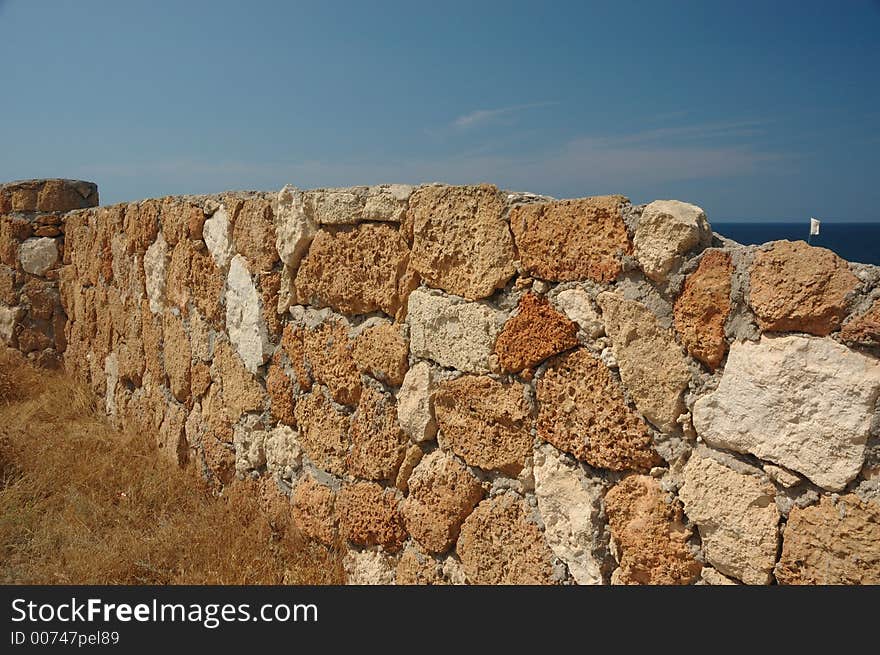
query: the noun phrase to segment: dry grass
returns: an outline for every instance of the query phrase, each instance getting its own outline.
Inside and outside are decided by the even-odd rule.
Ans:
[[[217,497],[191,472],[180,470],[158,458],[149,435],[124,434],[112,428],[99,410],[91,393],[59,373],[36,372],[15,353],[0,346],[0,583],[65,584],[327,584],[343,582],[339,556],[301,538],[290,523],[289,506],[282,502],[262,503],[254,483],[236,482]]]

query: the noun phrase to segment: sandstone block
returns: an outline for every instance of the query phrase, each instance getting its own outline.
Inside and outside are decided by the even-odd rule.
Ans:
[[[612,340],[614,354],[623,383],[631,394],[638,410],[659,429],[669,432],[677,429],[677,419],[684,411],[682,396],[690,381],[690,374],[680,347],[676,343],[670,330],[662,328],[653,313],[642,304],[609,292],[599,294],[598,302],[603,312],[606,330]]]
[[[361,395],[358,406],[353,416],[350,431],[352,447],[347,459],[348,469],[353,475],[370,480],[393,480],[403,459],[406,439],[397,422],[395,399],[391,394],[379,391],[371,387],[366,387]]]
[[[604,324],[587,292],[577,287],[559,292],[555,299],[556,306],[561,311],[591,338],[597,338],[604,335]]]
[[[612,575],[612,582],[619,584],[652,584],[656,585],[689,584],[699,577],[702,566],[686,546],[692,532],[684,526],[681,505],[676,501],[669,503],[658,482],[649,476],[639,475],[629,475],[608,491],[605,497],[605,506],[612,537],[617,544],[619,568]]]
[[[675,200],[657,200],[647,205],[643,212],[634,235],[635,255],[647,277],[660,284],[666,281],[670,273],[676,270],[681,265],[684,255],[695,248],[708,245],[711,239],[712,232],[705,214],[702,209],[694,205]]]
[[[227,415],[232,423],[237,422],[241,415],[248,411],[262,410],[265,403],[265,393],[262,387],[252,373],[248,370],[239,356],[226,342],[219,342],[215,347],[215,355],[212,365],[212,378],[214,382],[212,388],[219,385],[222,395],[222,403],[218,408],[218,414]]]
[[[536,366],[546,358],[573,347],[577,345],[577,325],[554,309],[545,298],[532,294],[526,294],[520,302],[517,315],[508,320],[498,337],[495,346],[495,352],[503,369],[509,372],[517,372]]]
[[[350,417],[344,414],[334,407],[324,392],[324,387],[316,386],[311,393],[298,398],[294,412],[297,425],[300,431],[300,444],[311,461],[318,467],[336,475],[343,475],[345,471],[345,461],[350,445],[349,429],[350,425]]]
[[[441,553],[449,549],[457,540],[461,524],[482,498],[483,490],[478,480],[458,461],[440,450],[436,450],[423,458],[408,480],[409,494],[402,509],[408,532],[430,553]]]
[[[756,255],[750,274],[750,302],[762,330],[775,332],[798,331],[823,336],[838,329],[847,312],[847,297],[860,283],[846,263],[830,250],[811,246],[802,241],[777,241]]]
[[[464,522],[457,544],[457,552],[461,560],[468,581],[473,584],[503,584],[518,585],[549,584],[553,582],[552,553],[547,545],[541,532],[535,524],[527,520],[527,511],[513,494],[503,494],[496,497],[482,501]]]
[[[221,204],[217,210],[203,223],[203,238],[214,261],[218,268],[225,272],[235,254],[233,244],[229,214],[225,205]]]
[[[160,314],[164,308],[166,283],[166,272],[168,261],[168,248],[163,236],[160,232],[155,240],[146,250],[143,261],[146,291],[150,310],[153,314]]]
[[[413,292],[409,298],[407,320],[410,327],[410,350],[414,356],[433,360],[441,366],[455,368],[463,372],[484,373],[489,371],[489,360],[500,328],[501,316],[487,304],[463,302],[420,289]]]
[[[530,273],[543,279],[555,281],[593,280],[597,282],[612,282],[622,270],[619,255],[631,253],[632,248],[622,216],[622,208],[628,201],[622,196],[597,196],[599,197],[525,204],[514,207],[510,212],[510,223],[524,268]]]
[[[408,356],[409,350],[408,343],[401,333],[399,327],[387,322],[383,322],[365,329],[354,339],[352,346],[352,355],[359,371],[369,375],[391,386],[398,386],[402,384],[408,368]]]
[[[845,585],[880,585],[880,507],[875,503],[862,501],[855,495],[849,494],[836,499],[824,496],[818,505],[792,509],[784,531],[782,554],[776,568],[776,577],[780,584]]]
[[[303,196],[307,212],[316,223],[323,225],[342,225],[359,223],[363,218],[367,192],[367,187],[360,186],[358,187],[318,189],[306,191]]]
[[[293,383],[281,366],[273,364],[269,368],[266,379],[266,387],[270,400],[270,407],[272,415],[276,420],[288,425],[295,425],[294,404],[294,388]]]
[[[18,304],[19,300],[16,282],[16,273],[14,268],[0,264],[0,303],[4,303],[8,306],[12,306]]]
[[[417,443],[433,440],[436,435],[437,428],[434,416],[432,397],[435,385],[430,364],[422,361],[417,363],[407,372],[397,396],[397,407],[398,421],[401,427],[410,438]]]
[[[189,341],[182,322],[179,318],[169,312],[164,315],[164,362],[171,392],[178,401],[185,402],[189,399],[191,390],[191,351]]]
[[[257,197],[245,200],[235,216],[233,228],[233,241],[238,252],[245,258],[248,268],[256,273],[271,271],[279,256],[275,246],[276,240],[271,204],[269,200]]]
[[[528,405],[525,400],[524,387],[520,383],[504,384],[486,376],[474,376],[470,375],[443,382],[439,385],[434,397],[435,416],[440,432],[440,445],[462,458],[467,464],[488,470],[496,469],[515,475],[522,469],[526,457],[530,454],[533,440],[530,432],[531,419]]]
[[[407,536],[402,517],[398,508],[399,498],[393,491],[384,489],[378,484],[371,482],[358,482],[344,486],[337,495],[335,508],[338,516],[341,536],[351,542],[361,546],[381,546],[391,553],[400,550]]]
[[[294,278],[295,294],[300,301],[322,307],[329,307],[346,314],[362,314],[380,310],[393,317],[406,300],[405,293],[398,285],[409,264],[409,248],[396,229],[386,224],[367,223],[350,229],[318,231]]]
[[[537,384],[537,397],[539,405],[537,432],[540,438],[594,466],[618,471],[632,469],[646,471],[661,461],[653,449],[650,435],[643,421],[627,406],[622,392],[613,379],[605,365],[586,350],[580,349],[559,357],[553,361]]]
[[[397,184],[389,184],[369,187],[363,211],[364,220],[401,222],[406,212],[409,198],[413,191],[413,187],[409,185]]]
[[[694,425],[699,435],[711,445],[751,454],[803,474],[817,485],[837,492],[857,475],[863,463],[872,414],[880,391],[880,362],[831,340],[791,335],[777,338],[762,337],[760,343],[738,342],[732,344],[725,371],[717,390],[698,399],[693,410]]]
[[[342,320],[332,318],[324,321],[312,329],[306,329],[302,334],[303,353],[311,366],[311,375],[315,381],[326,385],[335,401],[345,405],[356,405],[361,395],[361,380],[351,352],[347,326]],[[292,334],[288,341],[293,338]]]
[[[684,483],[679,492],[686,514],[698,526],[707,560],[720,572],[749,584],[769,584],[775,562],[779,538],[778,529],[780,515],[775,503],[776,488],[757,475],[738,472],[701,453],[699,448],[690,458],[684,470]]]
[[[279,425],[268,432],[264,446],[267,470],[270,474],[286,479],[292,479],[296,472],[301,468],[302,460],[302,450],[299,444],[298,435],[293,429],[285,425]]]
[[[310,371],[306,364],[304,341],[304,328],[291,324],[286,324],[283,329],[281,343],[283,349],[286,354],[295,373],[296,380],[301,390],[306,391],[310,391],[312,384],[312,380]]]
[[[298,267],[300,262],[305,255],[318,229],[316,222],[306,211],[303,192],[288,184],[279,192],[274,213],[277,252],[284,265],[295,271]]]
[[[337,521],[334,509],[336,494],[330,487],[318,482],[310,475],[304,475],[294,490],[292,497],[292,515],[294,523],[302,533],[311,538],[316,539],[329,546],[335,545],[338,533]]]
[[[548,443],[534,450],[534,463],[535,493],[539,510],[545,527],[544,536],[553,553],[566,563],[572,576],[579,585],[593,585],[602,584],[601,562],[593,553],[593,547],[597,544],[601,528],[600,517],[602,489],[590,481],[577,467],[568,462],[562,454]]]
[[[841,340],[846,343],[851,345],[866,346],[880,346],[880,300],[877,300],[866,313],[855,317],[842,327],[840,334]]]
[[[265,363],[271,354],[272,348],[262,314],[262,303],[244,259],[241,255],[236,255],[231,262],[226,282],[225,300],[226,304],[226,326],[229,337],[246,366],[252,372],[256,372],[259,366]]]
[[[362,586],[369,585],[394,585],[396,559],[380,550],[365,550],[361,551],[349,550],[343,558],[343,566],[346,576],[346,584]]]
[[[503,194],[493,185],[457,186],[427,185],[415,190],[409,200],[409,220],[412,224],[413,234],[412,265],[428,285],[473,300],[489,296],[497,289],[502,288],[515,273],[513,262],[516,258],[510,231],[504,215],[506,207]]]
[[[38,238],[29,238],[22,243],[19,250],[19,261],[24,271],[33,275],[42,276],[59,261],[59,253],[56,240],[48,237],[40,237]]]
[[[722,362],[728,347],[725,337],[725,324],[730,313],[731,276],[733,272],[732,260],[729,254],[720,250],[710,250],[703,255],[697,269],[687,277],[682,293],[675,302],[674,311],[674,326],[689,354],[713,370]]]
[[[258,470],[265,466],[266,462],[265,445],[267,434],[266,430],[251,429],[237,424],[234,429],[233,443],[236,455],[235,465],[236,473],[241,477]]]
[[[408,546],[401,556],[396,569],[395,584],[400,585],[441,585],[448,584],[444,577],[441,563],[415,546]]]

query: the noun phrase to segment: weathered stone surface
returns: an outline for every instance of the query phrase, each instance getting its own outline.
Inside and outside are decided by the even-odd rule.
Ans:
[[[294,523],[302,533],[309,537],[320,541],[327,545],[334,545],[337,539],[337,521],[334,509],[336,494],[329,486],[320,483],[310,475],[303,475],[292,494],[292,515]]]
[[[824,336],[838,329],[847,312],[847,297],[860,283],[846,263],[830,250],[811,246],[804,242],[777,241],[756,255],[750,274],[750,302],[761,330],[778,332],[797,331]]]
[[[369,480],[393,480],[404,456],[406,437],[397,423],[396,408],[394,397],[389,393],[379,391],[371,387],[366,387],[361,395],[359,403],[351,422],[351,433],[352,448],[347,459],[348,469],[354,475]]]
[[[358,187],[317,189],[306,191],[304,197],[306,211],[315,222],[322,225],[342,225],[359,223],[363,218],[364,209],[367,195],[367,187],[360,186]]]
[[[50,320],[59,304],[59,297],[56,284],[51,282],[46,282],[36,279],[32,279],[24,283],[21,288],[21,295],[26,299],[29,306],[28,313],[31,319],[42,320]],[[14,301],[8,304],[15,304],[15,299]]]
[[[19,301],[16,289],[16,273],[14,268],[0,264],[0,302],[10,306],[16,305]]]
[[[537,397],[539,405],[537,432],[540,438],[594,466],[618,471],[632,469],[646,471],[660,461],[653,449],[651,438],[643,421],[627,406],[622,392],[613,379],[606,366],[585,349],[578,349],[553,360],[537,384]]]
[[[431,366],[426,362],[417,362],[407,373],[397,395],[397,404],[398,422],[406,434],[415,442],[432,441],[436,435],[437,428],[434,416],[432,396],[435,386]]]
[[[295,374],[296,380],[301,390],[306,391],[310,391],[312,384],[312,379],[309,369],[306,365],[304,346],[304,334],[305,330],[301,327],[293,324],[286,324],[283,330],[281,342],[283,350],[287,355]]]
[[[876,503],[864,502],[854,495],[849,494],[835,499],[824,496],[818,505],[792,509],[784,531],[782,552],[775,574],[780,584],[815,584],[880,585],[880,507]]]
[[[242,414],[248,411],[261,410],[264,405],[265,392],[255,377],[244,365],[241,359],[226,342],[219,342],[215,348],[215,355],[212,366],[212,389],[217,386],[223,398],[216,408],[218,415],[226,415],[232,423],[236,422]]]
[[[502,193],[493,185],[457,186],[428,185],[418,188],[410,198],[408,211],[413,231],[412,265],[428,285],[473,300],[490,296],[497,288],[502,288],[515,273],[513,262],[516,258],[510,231],[504,216],[506,207]]]
[[[463,372],[484,373],[489,371],[489,360],[497,336],[500,331],[501,315],[490,307],[481,303],[462,302],[420,289],[413,292],[409,298],[407,321],[410,327],[410,351],[416,357],[430,359],[445,367],[455,368]]]
[[[354,339],[352,346],[352,356],[360,372],[365,373],[391,386],[398,386],[402,384],[408,368],[408,343],[401,333],[400,328],[388,322],[384,322],[364,330]]]
[[[279,425],[269,431],[264,445],[267,470],[270,474],[286,479],[292,479],[296,472],[301,468],[302,460],[302,450],[299,444],[298,433],[288,426],[284,425]]]
[[[875,359],[849,349],[831,340],[791,335],[783,337],[762,337],[760,343],[736,342],[732,345],[723,376],[717,390],[698,399],[693,410],[694,425],[699,435],[711,445],[751,454],[803,474],[817,485],[837,492],[858,474],[865,458],[865,446],[876,401],[880,393],[880,363]]]
[[[401,556],[396,569],[395,584],[400,585],[441,585],[448,584],[443,576],[442,565],[438,561],[415,546],[408,546]]]
[[[549,584],[553,582],[552,553],[547,545],[541,532],[535,524],[527,520],[527,511],[517,497],[511,494],[504,494],[482,501],[464,522],[457,544],[457,551],[469,582],[473,584]]]
[[[191,294],[190,286],[191,260],[194,250],[191,242],[185,238],[181,238],[172,249],[166,272],[166,286],[165,293],[167,302],[178,309],[182,313],[186,315]]]
[[[237,251],[245,258],[248,268],[255,273],[269,272],[279,257],[278,253],[275,247],[276,237],[273,222],[273,216],[270,202],[264,198],[251,198],[244,201],[234,219],[233,238]]]
[[[225,272],[228,268],[232,259],[236,255],[233,245],[229,215],[225,205],[221,204],[219,208],[203,223],[203,238],[216,265],[219,269]]]
[[[732,256],[721,250],[710,250],[703,255],[696,271],[690,274],[685,281],[684,288],[674,305],[674,326],[689,354],[713,370],[720,364],[727,351],[728,346],[725,337],[725,324],[730,313],[731,276],[733,272]]]
[[[677,500],[669,504],[656,479],[642,475],[629,475],[609,490],[605,497],[605,506],[612,537],[617,546],[619,567],[612,576],[612,584],[689,584],[699,577],[702,566],[690,551],[686,543],[692,532],[684,526],[681,507]]]
[[[681,349],[676,343],[670,330],[662,328],[653,313],[642,304],[605,291],[596,298],[603,312],[606,330],[612,340],[614,353],[622,381],[632,396],[637,408],[646,418],[663,431],[674,431],[677,427],[676,420],[684,411],[682,395],[691,378]]]
[[[520,383],[503,384],[489,377],[469,375],[440,383],[434,397],[434,407],[437,424],[440,430],[440,444],[462,458],[467,464],[488,470],[496,469],[516,475],[522,468],[526,457],[530,454],[533,440],[530,433],[531,421],[523,387]]]
[[[309,458],[316,466],[337,475],[342,475],[345,471],[345,461],[350,445],[349,429],[350,425],[350,417],[337,410],[325,394],[324,387],[316,386],[311,393],[299,398],[295,408],[295,418],[300,431],[300,443]]]
[[[22,310],[18,307],[6,307],[0,304],[0,341],[12,347],[15,343],[15,327],[22,314]]]
[[[209,321],[216,326],[222,326],[224,312],[225,278],[209,253],[202,249],[190,252],[188,274],[189,296],[196,308]]]
[[[226,283],[225,301],[226,305],[226,328],[230,339],[248,369],[254,373],[271,356],[272,348],[262,314],[262,303],[244,259],[240,254],[232,258]]]
[[[408,480],[409,494],[402,509],[408,532],[430,553],[441,553],[449,549],[458,538],[460,526],[483,496],[483,490],[478,480],[458,461],[440,450],[436,450],[424,457]]]
[[[387,184],[370,187],[368,191],[363,211],[363,220],[400,222],[404,217],[407,207],[409,198],[413,190],[413,186],[400,184]]]
[[[125,240],[127,253],[132,254],[143,255],[147,249],[156,239],[159,232],[159,206],[155,200],[146,200],[139,203],[131,203],[126,207],[123,222],[123,235]]]
[[[168,248],[163,236],[160,232],[154,242],[148,247],[144,256],[143,264],[145,275],[145,285],[150,311],[154,314],[161,313],[165,305],[166,273],[168,261]]]
[[[24,271],[33,275],[42,276],[59,261],[59,254],[56,240],[48,237],[39,237],[26,239],[21,245],[19,251],[19,261]]]
[[[588,293],[582,289],[573,288],[561,291],[556,295],[555,304],[569,319],[573,321],[591,338],[597,338],[604,335],[604,325]]]
[[[272,364],[269,368],[266,378],[266,387],[269,397],[272,416],[277,420],[288,425],[295,425],[294,404],[294,389],[293,382],[281,366]]]
[[[601,531],[600,518],[602,490],[598,485],[589,481],[583,473],[551,445],[545,444],[535,449],[533,470],[538,508],[545,526],[544,535],[549,546],[556,556],[566,563],[573,578],[579,585],[593,585],[602,584],[601,561],[594,556],[593,551]]]
[[[170,390],[176,399],[181,402],[185,402],[189,399],[191,388],[191,351],[189,341],[182,322],[179,318],[169,312],[164,315],[164,353],[165,369],[168,377]]]
[[[351,346],[349,342],[347,325],[340,319],[328,319],[312,329],[306,329],[302,334],[303,349],[306,359],[311,365],[311,375],[315,381],[326,385],[335,401],[345,405],[356,405],[361,395],[361,380],[351,353]],[[291,334],[287,340],[295,347],[292,341],[296,338]]]
[[[67,211],[95,206],[99,203],[97,187],[94,183],[77,180],[61,179],[33,179],[11,182],[0,185],[0,213],[11,211],[33,212],[38,211],[44,212]]]
[[[840,334],[841,341],[851,345],[868,346],[880,346],[880,300],[874,302],[871,308],[865,313],[855,317],[842,327]]]
[[[394,228],[386,224],[363,224],[350,229],[318,232],[301,263],[294,279],[295,293],[300,302],[329,307],[346,314],[362,314],[380,310],[393,317],[406,299],[404,291],[398,285],[409,264],[409,248]]]
[[[300,262],[305,255],[318,229],[317,224],[305,209],[303,192],[288,184],[278,194],[274,213],[276,240],[276,248],[281,260],[285,265],[295,271],[298,267]]]
[[[404,493],[408,493],[408,481],[414,469],[420,462],[423,457],[423,450],[417,445],[410,444],[406,449],[403,459],[397,473],[394,485],[399,490]]]
[[[695,248],[708,245],[711,239],[712,232],[704,212],[700,207],[675,200],[657,200],[647,205],[642,214],[633,238],[634,253],[647,277],[660,284],[666,281],[670,273],[674,271],[681,265],[684,255]]]
[[[611,282],[622,270],[618,255],[631,253],[632,249],[622,215],[622,206],[629,201],[622,196],[598,196],[598,197],[527,204],[516,206],[510,210],[510,223],[524,268],[530,273],[544,279],[556,281],[593,280],[599,282]]]
[[[719,572],[750,584],[769,584],[778,546],[778,527],[780,516],[775,503],[776,490],[774,486],[760,477],[757,469],[753,475],[736,471],[710,457],[704,456],[699,448],[690,458],[684,470],[684,483],[679,492],[687,516],[698,526],[706,558]]]
[[[191,377],[190,388],[191,394],[193,398],[198,399],[206,393],[211,383],[210,368],[205,362],[197,361],[191,368],[190,379]]]
[[[359,482],[343,486],[337,495],[335,508],[339,519],[340,536],[355,544],[365,546],[381,545],[389,552],[399,551],[407,536],[402,517],[398,508],[399,498],[392,490],[387,490],[372,482]]]
[[[518,372],[535,366],[547,358],[577,345],[577,325],[554,309],[545,298],[532,294],[526,294],[520,301],[517,315],[507,321],[495,344],[495,352],[503,369],[509,372]]]
[[[160,456],[181,467],[186,465],[188,458],[188,446],[185,436],[185,425],[188,414],[184,408],[170,402],[165,409],[164,417],[156,433],[157,445]]]
[[[343,559],[343,566],[346,576],[346,584],[362,586],[385,586],[394,584],[396,564],[395,558],[379,550],[366,550],[360,551],[348,550]]]
[[[264,430],[248,428],[237,424],[234,429],[233,443],[236,455],[235,468],[238,476],[242,477],[265,466],[266,462],[265,443],[268,433]]]

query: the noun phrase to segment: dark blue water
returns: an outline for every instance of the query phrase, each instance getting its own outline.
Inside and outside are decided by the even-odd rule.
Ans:
[[[880,265],[880,223],[841,223],[821,222],[820,234],[811,238],[810,244],[830,249],[848,261]],[[791,241],[808,239],[809,221],[796,223],[712,223],[713,231],[740,243],[746,245],[760,244],[769,241],[786,239]]]

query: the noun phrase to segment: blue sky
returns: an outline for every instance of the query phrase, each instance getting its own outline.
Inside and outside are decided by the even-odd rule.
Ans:
[[[502,187],[570,197],[622,192],[636,202],[675,197],[702,205],[712,220],[880,220],[880,2],[867,0],[764,2],[363,2],[0,0],[0,180],[40,177],[74,177],[98,182],[103,203],[182,193],[207,193],[233,189],[276,189],[289,182],[301,187],[399,182],[495,183]]]

